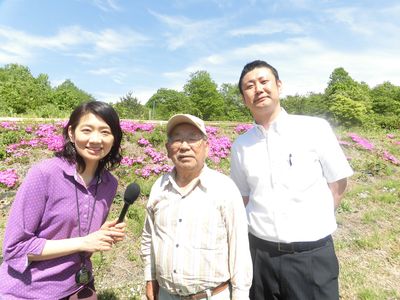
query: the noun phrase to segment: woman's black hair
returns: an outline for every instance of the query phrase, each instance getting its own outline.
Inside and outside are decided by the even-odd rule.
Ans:
[[[104,168],[108,170],[119,164],[122,158],[120,152],[120,148],[122,137],[122,131],[119,118],[117,113],[111,105],[100,101],[91,101],[82,104],[75,108],[71,114],[68,122],[63,130],[64,145],[62,150],[56,153],[56,157],[61,157],[72,163],[77,163],[79,170],[84,172],[86,165],[82,157],[77,152],[74,145],[69,138],[68,130],[69,126],[74,132],[82,117],[90,113],[91,113],[105,121],[111,129],[114,139],[113,145],[109,153],[102,159],[100,161],[95,174],[99,175]]]

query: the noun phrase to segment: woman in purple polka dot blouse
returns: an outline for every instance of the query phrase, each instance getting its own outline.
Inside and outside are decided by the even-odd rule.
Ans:
[[[54,157],[38,163],[31,168],[17,193],[11,209],[6,227],[3,248],[3,262],[0,268],[0,299],[97,299],[94,287],[90,257],[93,252],[110,250],[115,242],[121,241],[125,235],[125,223],[117,224],[117,220],[106,221],[117,187],[117,179],[108,171],[121,161],[120,148],[122,133],[118,115],[110,105],[96,100],[81,105],[73,111],[63,133],[65,142],[62,150]]]

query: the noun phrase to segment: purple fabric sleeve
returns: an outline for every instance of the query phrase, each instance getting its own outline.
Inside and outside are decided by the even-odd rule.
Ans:
[[[12,268],[21,273],[25,271],[28,265],[28,254],[41,254],[47,239],[40,238],[35,235],[35,230],[38,228],[46,206],[47,193],[46,188],[47,181],[38,167],[33,167],[28,173],[24,181],[18,191],[10,212],[9,218],[9,222],[6,228],[3,246],[3,254],[4,260]]]

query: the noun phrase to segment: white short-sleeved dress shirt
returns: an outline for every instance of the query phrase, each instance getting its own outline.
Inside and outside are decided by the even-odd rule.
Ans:
[[[307,116],[289,115],[282,109],[278,117],[268,130],[257,124],[247,132],[237,138],[232,147],[231,156],[231,177],[238,187],[243,196],[249,196],[249,202],[246,208],[250,233],[262,239],[277,242],[316,241],[334,232],[337,226],[335,217],[333,196],[327,184],[351,176],[353,172],[328,122],[320,118]]]

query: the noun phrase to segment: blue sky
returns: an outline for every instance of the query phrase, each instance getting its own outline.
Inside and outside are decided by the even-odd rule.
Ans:
[[[219,0],[155,0],[149,1],[106,0],[0,0],[0,67],[13,62],[28,66],[34,76],[44,73],[48,74],[53,87],[70,78],[78,87],[91,94],[98,100],[114,102],[131,91],[143,104],[160,88],[168,88],[181,91],[191,73],[206,69],[217,84],[236,83],[244,64],[255,59],[265,60],[277,68],[283,83],[283,95],[305,94],[309,92],[323,92],[333,70],[342,66],[356,81],[364,81],[372,87],[385,81],[400,85],[400,2],[393,0],[372,1],[294,0]]]

